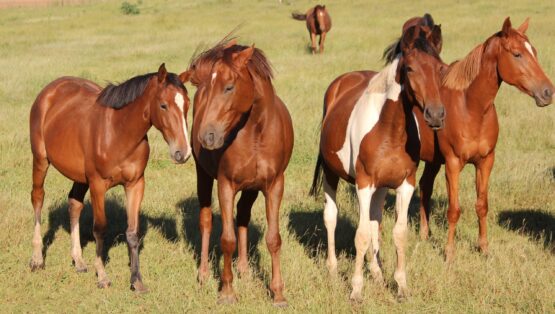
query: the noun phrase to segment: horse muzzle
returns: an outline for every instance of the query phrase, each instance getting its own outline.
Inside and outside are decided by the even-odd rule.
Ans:
[[[551,87],[546,87],[541,90],[541,91],[534,93],[534,98],[538,107],[544,107],[552,103],[553,97],[553,88]]]
[[[443,128],[444,126],[445,115],[446,115],[444,106],[442,105],[436,105],[434,106],[427,106],[424,110],[424,119],[427,124],[434,130],[439,130]]]
[[[219,127],[209,125],[201,132],[199,132],[199,142],[201,143],[202,147],[208,150],[215,150],[221,148],[224,144],[224,132]]]

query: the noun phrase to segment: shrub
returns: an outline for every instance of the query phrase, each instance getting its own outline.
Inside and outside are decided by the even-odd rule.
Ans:
[[[120,9],[123,14],[128,15],[136,15],[140,14],[140,8],[139,10],[138,4],[133,4],[126,1],[124,1],[121,6]]]

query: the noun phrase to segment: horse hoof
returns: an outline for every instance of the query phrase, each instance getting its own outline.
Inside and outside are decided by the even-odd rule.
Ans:
[[[453,262],[455,258],[455,251],[454,247],[446,247],[445,250],[445,259],[446,263],[450,264],[453,263]]]
[[[400,287],[397,296],[397,302],[402,303],[408,300],[409,294],[407,290],[408,289],[402,289]]]
[[[274,300],[272,304],[274,307],[281,308],[287,308],[288,306],[288,302],[284,299],[278,301],[276,300]]]
[[[98,280],[97,286],[98,288],[103,289],[107,288],[111,286],[111,281],[108,279],[104,279],[99,281]]]
[[[150,290],[140,281],[136,281],[135,283],[131,284],[130,289],[136,293],[139,294],[147,293]]]
[[[235,295],[233,294],[220,294],[220,295],[217,302],[220,305],[228,305],[237,303],[237,299]]]
[[[362,302],[362,295],[360,291],[354,292],[356,291],[352,291],[352,293],[350,295],[350,299],[351,301],[359,303]]]
[[[77,273],[84,273],[88,272],[88,269],[86,264],[84,263],[75,263],[75,268]]]
[[[241,278],[247,278],[250,276],[251,272],[250,268],[247,266],[239,266],[237,267],[238,277]]]
[[[429,238],[429,234],[428,230],[425,230],[421,229],[420,234],[420,239],[423,241],[427,241]]]
[[[44,261],[37,261],[31,260],[29,264],[31,271],[35,271],[44,269],[45,267]]]

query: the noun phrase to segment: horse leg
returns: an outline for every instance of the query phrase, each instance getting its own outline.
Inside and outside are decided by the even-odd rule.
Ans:
[[[311,44],[312,54],[315,54],[316,52],[316,34],[310,31],[309,31],[311,38]]]
[[[370,245],[371,237],[370,214],[370,205],[373,195],[376,190],[373,186],[368,186],[361,188],[358,183],[359,176],[357,179],[357,194],[359,205],[359,222],[355,237],[356,256],[354,273],[352,279],[352,291],[350,297],[351,300],[359,301],[362,300],[363,274],[364,257]]]
[[[98,182],[94,181],[90,183],[92,207],[93,207],[93,233],[96,243],[96,256],[94,265],[95,265],[98,281],[97,286],[100,288],[105,288],[110,287],[111,283],[105,271],[103,258],[104,238],[107,227],[107,223],[105,213],[105,198],[106,186],[103,181]]]
[[[382,215],[385,199],[387,192],[387,188],[381,188],[376,190],[371,200],[370,207],[370,242],[372,246],[370,268],[374,281],[380,285],[385,285],[379,259],[380,241],[380,225],[382,221]]]
[[[393,229],[393,238],[397,254],[397,267],[394,274],[394,278],[398,286],[398,298],[401,300],[408,296],[408,289],[406,279],[406,253],[408,230],[407,226],[408,220],[408,212],[410,201],[414,191],[414,183],[415,179],[413,175],[409,180],[405,180],[402,185],[397,188],[396,193],[396,211],[397,217],[395,225]],[[412,180],[412,184],[408,182]]]
[[[447,218],[449,226],[448,229],[448,238],[445,250],[446,261],[449,263],[453,261],[455,254],[455,247],[454,240],[457,222],[458,222],[461,212],[458,196],[459,184],[459,176],[462,169],[458,158],[452,158],[446,161],[446,177],[449,201],[449,205],[447,213]]]
[[[322,32],[320,36],[319,43],[319,53],[323,53],[324,51],[324,44],[327,32],[326,34],[326,32]]]
[[[337,259],[335,249],[335,231],[337,223],[337,219],[338,211],[336,203],[336,195],[339,178],[338,176],[334,174],[324,165],[324,179],[323,184],[325,197],[324,218],[324,223],[327,231],[328,249],[328,255],[326,263],[330,274],[334,277],[337,275]]]
[[[199,227],[201,234],[202,241],[201,242],[201,255],[200,266],[198,272],[198,281],[202,284],[209,278],[209,269],[208,256],[210,239],[210,235],[212,227],[212,212],[211,208],[212,196],[212,189],[214,180],[197,164],[196,166],[197,180],[197,194],[200,207],[199,222]]]
[[[31,195],[31,199],[34,210],[35,223],[34,228],[34,233],[32,241],[33,249],[32,257],[29,265],[32,271],[44,268],[44,261],[42,249],[43,249],[43,245],[41,233],[41,213],[45,194],[44,189],[44,183],[49,165],[49,163],[46,157],[42,157],[34,156],[33,161],[33,173],[32,178],[33,182]]]
[[[435,178],[441,167],[441,163],[433,162],[426,162],[425,167],[423,173],[419,182],[420,190],[420,236],[422,240],[427,240],[429,236],[429,218],[431,210],[430,204],[432,195]]]
[[[128,227],[126,231],[126,236],[130,261],[130,269],[131,273],[130,280],[131,290],[141,293],[148,291],[148,288],[143,284],[139,264],[139,240],[138,236],[139,228],[139,212],[144,193],[144,185],[145,187],[144,177],[142,177],[135,182],[125,185],[125,190],[127,202],[127,215]]]
[[[287,302],[283,294],[284,285],[281,273],[280,262],[279,256],[282,242],[279,230],[279,211],[284,189],[284,175],[280,174],[274,181],[272,185],[265,191],[266,215],[268,226],[266,237],[266,243],[271,256],[272,264],[272,277],[270,285],[270,289],[273,294],[273,305],[277,307],[283,307],[287,306]]]
[[[84,205],[83,201],[89,185],[81,183],[74,182],[71,190],[68,196],[68,200],[69,206],[68,210],[70,219],[71,233],[71,255],[77,272],[87,272],[87,266],[83,259],[80,238],[79,219]]]
[[[251,215],[251,210],[254,203],[258,195],[258,191],[250,191],[246,190],[242,192],[237,205],[237,213],[238,241],[239,242],[238,249],[238,255],[239,259],[237,265],[237,270],[240,275],[245,275],[248,271],[248,225],[250,221]]]
[[[475,207],[478,218],[479,226],[479,232],[478,245],[483,254],[488,254],[487,225],[488,199],[488,188],[489,176],[490,176],[494,161],[494,152],[493,152],[480,161],[476,166],[476,188],[477,198]]]
[[[234,200],[236,191],[235,191],[230,182],[222,178],[218,180],[218,196],[220,205],[222,224],[221,247],[224,257],[224,267],[222,275],[222,286],[219,297],[218,303],[223,304],[228,304],[235,303],[237,300],[235,293],[232,286],[233,279],[232,266],[232,255],[236,248],[236,237],[234,228],[233,213]]]

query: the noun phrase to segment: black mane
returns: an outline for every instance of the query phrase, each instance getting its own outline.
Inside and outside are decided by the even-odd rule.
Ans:
[[[122,108],[132,102],[143,94],[148,83],[152,77],[157,75],[157,72],[136,76],[122,83],[118,84],[110,83],[102,90],[97,99],[97,102],[104,106],[116,109]],[[169,73],[168,71],[166,78],[166,85],[172,85],[186,92],[186,90],[183,84],[175,73]]]
[[[385,65],[389,64],[394,61],[397,55],[401,53],[401,40],[402,36],[398,38],[384,50],[382,57],[383,60],[385,60]],[[432,17],[429,13],[425,13],[418,24],[422,26],[426,26],[431,29],[435,24],[435,23]],[[428,50],[423,50],[426,52]]]

